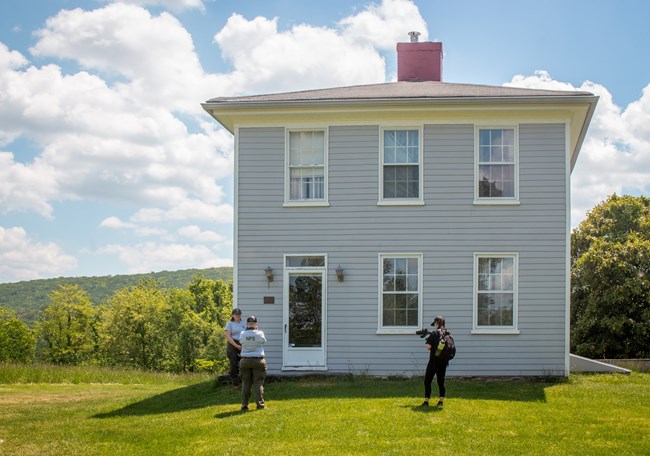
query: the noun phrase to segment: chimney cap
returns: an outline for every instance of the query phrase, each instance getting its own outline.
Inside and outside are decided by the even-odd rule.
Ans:
[[[408,34],[410,38],[410,42],[417,42],[419,41],[419,37],[421,34],[420,32],[416,31],[412,31],[408,33]]]

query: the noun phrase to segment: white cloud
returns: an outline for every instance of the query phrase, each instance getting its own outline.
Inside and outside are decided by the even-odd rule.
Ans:
[[[221,223],[232,223],[233,219],[233,207],[229,204],[213,205],[197,200],[184,200],[179,204],[167,210],[155,208],[147,208],[141,209],[130,219],[137,223],[149,223],[167,221],[200,220]]]
[[[163,244],[150,242],[129,246],[109,245],[99,249],[97,253],[117,255],[122,263],[126,265],[129,273],[144,273],[163,270],[175,270],[193,268],[200,268],[232,266],[232,260],[228,258],[218,258],[214,251],[203,245],[171,244]]]
[[[409,41],[408,33],[412,31],[420,32],[420,41],[428,41],[428,26],[420,14],[418,7],[410,0],[384,0],[379,4],[371,4],[361,13],[340,20],[338,24],[342,27],[344,36],[347,41],[366,43],[381,50],[392,51],[396,49],[396,43]]]
[[[105,219],[101,222],[99,226],[104,228],[117,229],[132,229],[136,227],[136,225],[132,223],[122,221],[122,220],[115,216],[112,216]]]
[[[277,20],[258,17],[250,21],[238,14],[232,14],[224,27],[215,37],[215,41],[220,47],[224,58],[233,62],[234,70],[232,74],[233,84],[238,83],[237,91],[243,93],[257,93],[301,90],[306,89],[383,82],[385,78],[385,62],[376,50],[357,41],[350,41],[334,29],[301,24],[281,32],[277,30]]]
[[[226,238],[222,235],[213,231],[206,230],[206,231],[201,230],[199,226],[193,225],[185,226],[178,229],[178,233],[182,236],[197,242],[206,243],[221,243],[226,242]]]
[[[39,160],[29,166],[15,162],[13,154],[5,152],[0,152],[0,213],[7,213],[11,211],[33,211],[48,219],[54,219],[53,209],[48,200],[56,197],[58,193],[58,188],[55,169]]]
[[[96,10],[86,11],[80,9],[64,10],[46,21],[46,27],[36,32],[39,40],[29,51],[36,56],[74,60],[88,70],[98,71],[108,76],[117,75],[126,78],[126,82],[116,84],[115,89],[124,99],[134,99],[137,103],[196,114],[201,114],[199,102],[216,95],[215,90],[228,92],[229,78],[219,75],[206,74],[200,63],[190,34],[174,16],[165,12],[155,16],[139,6],[116,3]]]
[[[27,64],[28,62],[26,58],[23,55],[16,51],[10,51],[4,43],[0,42],[0,71],[4,71],[6,69],[16,69],[21,67]]]
[[[175,12],[179,12],[188,9],[198,9],[204,12],[205,8],[203,0],[103,0],[105,1],[109,1],[113,3],[121,3],[144,6],[159,6]]]
[[[126,222],[115,216],[111,216],[103,220],[99,225],[101,227],[110,229],[128,231],[133,233],[138,236],[145,237],[156,237],[168,240],[170,236],[167,230],[159,227],[141,226],[135,223]]]
[[[155,204],[164,207],[199,198],[211,204],[218,203],[224,196],[224,189],[215,180],[232,175],[232,136],[203,118],[198,124],[200,133],[189,133],[185,124],[168,111],[136,102],[110,87],[99,77],[82,72],[66,77],[55,64],[40,68],[30,66],[22,70],[0,69],[0,142],[9,142],[18,136],[24,136],[42,145],[42,152],[32,163],[18,163],[9,152],[2,154],[0,201],[3,212],[14,210],[31,210],[51,219],[53,215],[49,201],[84,198],[123,203]]]
[[[650,134],[647,126],[650,122],[650,84],[644,89],[642,97],[623,109],[615,104],[609,91],[601,85],[586,81],[579,87],[563,82],[553,80],[546,71],[538,71],[532,76],[516,75],[507,86],[561,90],[576,90],[592,92],[600,98],[572,176],[572,225],[577,226],[584,218],[587,211],[613,193],[649,194],[650,190]]]
[[[5,228],[0,226],[0,282],[11,282],[36,279],[61,275],[73,269],[78,265],[75,258],[64,253],[60,247],[53,243],[42,243],[30,239],[24,229],[20,227]]]

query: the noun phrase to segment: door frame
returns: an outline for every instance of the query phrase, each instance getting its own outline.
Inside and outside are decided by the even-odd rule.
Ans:
[[[282,370],[289,371],[327,371],[327,274],[327,254],[319,254],[285,254],[283,258],[283,297],[284,295],[283,304],[282,322],[283,334],[283,347]],[[308,349],[291,349],[288,342],[289,308],[289,276],[302,273],[308,275],[320,275],[322,288],[321,293],[321,346],[320,350]],[[299,256],[312,257],[324,257],[324,265],[315,267],[308,266],[294,267],[287,266],[287,257],[301,257]],[[318,352],[318,359],[313,363],[299,363],[291,362],[290,351],[301,352]]]

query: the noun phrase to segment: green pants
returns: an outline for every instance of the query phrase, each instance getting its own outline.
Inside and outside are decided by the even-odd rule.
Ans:
[[[253,392],[257,406],[264,406],[263,387],[267,369],[266,360],[262,358],[250,358],[242,357],[240,360],[240,375],[242,383],[242,407],[248,406],[251,393],[251,387],[253,388]]]

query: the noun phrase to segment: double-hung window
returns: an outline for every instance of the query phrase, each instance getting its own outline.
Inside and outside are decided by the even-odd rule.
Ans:
[[[475,136],[476,150],[476,172],[475,199],[477,203],[500,204],[516,204],[519,198],[518,189],[518,127],[500,128],[493,128],[477,127]]]
[[[517,301],[518,273],[518,254],[475,254],[474,275],[474,333],[505,333],[518,334],[517,324],[518,312]]]
[[[380,268],[380,312],[379,333],[402,333],[411,332],[421,326],[422,294],[422,254],[380,254],[379,258]]]
[[[381,167],[380,204],[422,204],[422,162],[421,129],[390,129],[386,128],[382,130],[381,143]]]
[[[287,186],[285,192],[285,205],[327,205],[327,130],[288,130],[287,135],[286,174]]]

